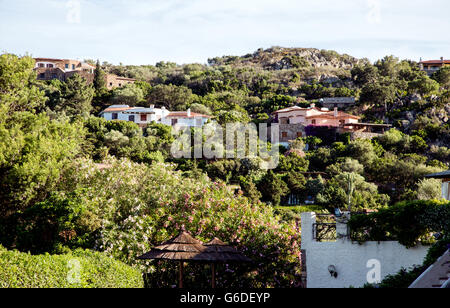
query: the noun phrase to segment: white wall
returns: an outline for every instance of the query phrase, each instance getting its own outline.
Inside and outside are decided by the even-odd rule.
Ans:
[[[419,246],[414,248],[408,249],[397,242],[367,242],[361,245],[357,243],[353,243],[347,238],[339,239],[335,242],[318,242],[313,239],[313,225],[316,221],[315,217],[315,213],[302,213],[302,250],[306,250],[307,288],[337,288],[360,287],[367,283],[367,275],[374,267],[367,268],[368,261],[374,259],[379,261],[381,266],[380,270],[381,280],[388,275],[397,273],[403,267],[407,268],[415,265],[421,265],[427,253],[429,246]],[[337,278],[331,277],[328,268],[331,264],[336,267],[338,274]],[[347,230],[347,225],[338,223],[337,228],[339,234],[346,234]]]

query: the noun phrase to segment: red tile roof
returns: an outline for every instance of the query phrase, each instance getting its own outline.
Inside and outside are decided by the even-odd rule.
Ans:
[[[450,60],[429,60],[425,61],[422,61],[419,63],[424,64],[450,64]]]
[[[134,108],[130,107],[121,107],[119,108],[108,108],[102,112],[108,113],[106,112],[115,112],[126,111]]]

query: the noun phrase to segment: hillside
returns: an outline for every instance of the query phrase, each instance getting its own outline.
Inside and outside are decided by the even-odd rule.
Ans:
[[[346,54],[340,54],[334,51],[328,50],[322,50],[311,48],[293,48],[274,47],[267,49],[259,49],[254,53],[239,57],[237,56],[226,56],[209,59],[208,63],[213,66],[226,65],[231,65],[237,67],[249,66],[262,68],[268,70],[277,70],[292,69],[307,68],[311,67],[315,68],[348,69],[352,68],[363,61]]]

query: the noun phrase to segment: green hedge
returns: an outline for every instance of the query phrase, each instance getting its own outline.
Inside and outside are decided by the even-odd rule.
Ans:
[[[77,250],[65,255],[33,255],[16,251],[8,251],[0,245],[0,288],[142,288],[144,284],[141,272],[131,267],[97,252],[81,250]]]
[[[420,242],[423,244],[433,244],[434,239],[430,234],[437,233],[450,234],[450,203],[446,201],[428,200],[430,201],[407,201],[398,203],[390,207],[368,215],[353,215],[348,224],[351,231],[351,238],[356,241],[360,242],[371,241],[386,241],[388,240],[397,241],[408,248],[414,247]]]

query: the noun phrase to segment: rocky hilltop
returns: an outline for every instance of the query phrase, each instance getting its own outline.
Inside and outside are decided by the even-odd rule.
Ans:
[[[241,57],[237,56],[228,56],[212,58],[208,60],[209,65],[214,66],[222,65],[241,66],[250,66],[259,67],[266,70],[284,70],[289,69],[312,68],[348,69],[352,68],[357,64],[368,60],[361,60],[346,54],[340,54],[334,51],[328,50],[322,50],[311,48],[291,48],[273,47],[268,49],[258,49],[255,53],[246,55]]]

